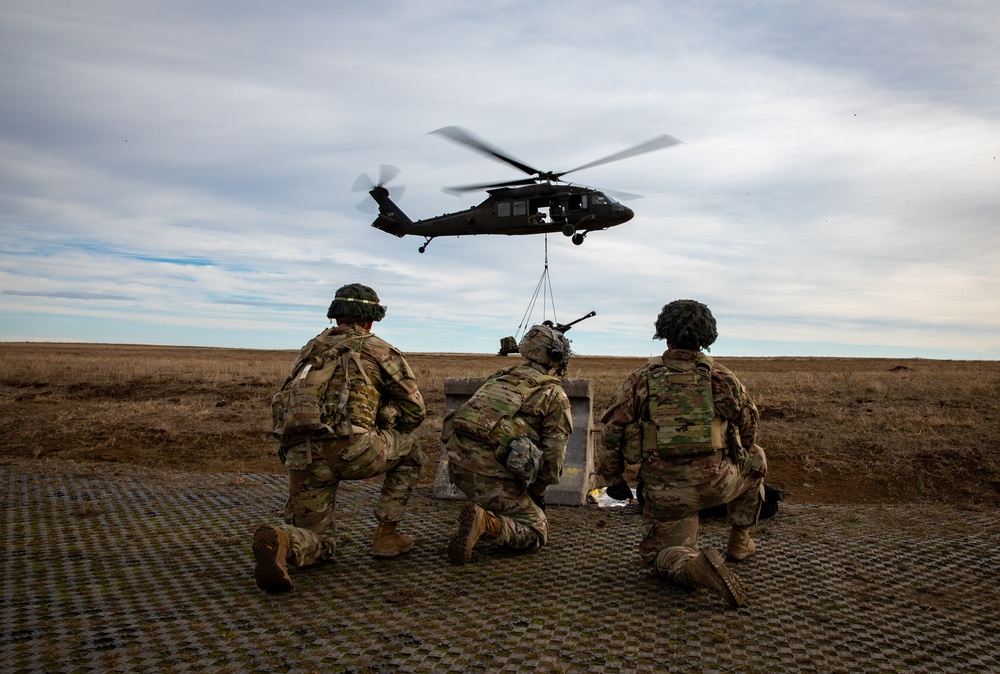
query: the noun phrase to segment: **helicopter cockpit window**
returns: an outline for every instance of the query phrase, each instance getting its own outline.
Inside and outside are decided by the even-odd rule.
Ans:
[[[497,217],[509,217],[511,214],[511,202],[499,202],[497,205]]]
[[[523,201],[513,202],[513,216],[523,216],[527,214],[527,202]]]
[[[574,210],[585,209],[588,207],[587,194],[571,195],[570,197],[567,206],[569,210]]]
[[[595,205],[605,205],[611,202],[611,199],[603,194],[595,193],[593,196],[592,203]]]

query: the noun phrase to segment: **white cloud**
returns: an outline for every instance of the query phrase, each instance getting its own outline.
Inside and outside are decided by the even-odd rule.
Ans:
[[[391,310],[380,330],[411,350],[490,350],[518,325],[543,268],[542,237],[437,238],[421,256],[418,238],[397,239],[369,227],[372,217],[354,209],[365,193],[349,192],[356,176],[388,162],[401,168],[402,206],[414,219],[457,210],[481,201],[481,193],[457,199],[439,192],[446,185],[519,178],[520,172],[426,133],[458,123],[538,169],[565,170],[665,132],[683,139],[681,146],[571,175],[579,183],[644,194],[632,223],[592,235],[578,248],[558,234],[548,238],[551,281],[560,321],[598,311],[570,334],[578,351],[646,354],[663,346],[650,340],[654,315],[669,299],[694,296],[717,311],[725,348],[812,350],[820,355],[893,349],[971,357],[1000,356],[996,231],[1000,94],[981,84],[996,76],[1000,14],[988,3],[782,3],[777,9],[734,3],[593,3],[510,2],[495,4],[384,2],[361,4],[98,3],[12,2],[0,11],[0,119],[0,292],[0,313],[8,316],[0,338],[50,338],[53,325],[80,326],[111,342],[128,322],[162,326],[164,340],[274,347],[320,329],[331,294],[342,283],[359,281],[376,287]]]

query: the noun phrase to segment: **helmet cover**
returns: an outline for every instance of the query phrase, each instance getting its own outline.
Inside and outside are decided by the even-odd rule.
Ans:
[[[665,339],[671,345],[678,348],[697,350],[706,349],[716,341],[718,335],[716,320],[707,306],[694,300],[684,299],[671,302],[664,306],[656,319],[654,339]]]
[[[535,325],[523,337],[518,348],[518,353],[528,359],[548,367],[552,367],[558,370],[564,369],[568,363],[571,355],[570,343],[564,334],[550,326],[544,325]]]
[[[347,284],[338,289],[334,299],[331,303],[326,316],[331,320],[335,319],[344,322],[357,322],[380,321],[385,315],[387,307],[380,305],[379,297],[373,289],[361,284]]]

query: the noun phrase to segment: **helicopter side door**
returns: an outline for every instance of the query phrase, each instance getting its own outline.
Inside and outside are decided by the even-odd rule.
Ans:
[[[583,194],[572,194],[564,201],[565,217],[565,221],[571,224],[576,224],[590,212],[590,204],[589,195],[585,193]]]
[[[537,225],[537,213],[533,214],[529,212],[529,201],[524,199],[504,200],[496,203],[495,211],[499,233],[505,232],[509,230],[513,232],[528,229],[532,224]]]

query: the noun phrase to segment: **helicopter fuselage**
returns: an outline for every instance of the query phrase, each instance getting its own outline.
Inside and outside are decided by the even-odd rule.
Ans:
[[[426,240],[421,252],[430,240],[439,236],[510,235],[523,235],[556,232],[572,237],[577,245],[581,244],[587,232],[606,229],[629,221],[635,216],[632,210],[597,190],[580,186],[539,183],[528,185],[487,190],[489,196],[483,202],[466,210],[415,221],[406,216],[390,198],[387,190],[381,186],[375,187],[369,192],[379,206],[379,214],[372,226],[399,237],[410,235],[424,236]]]

